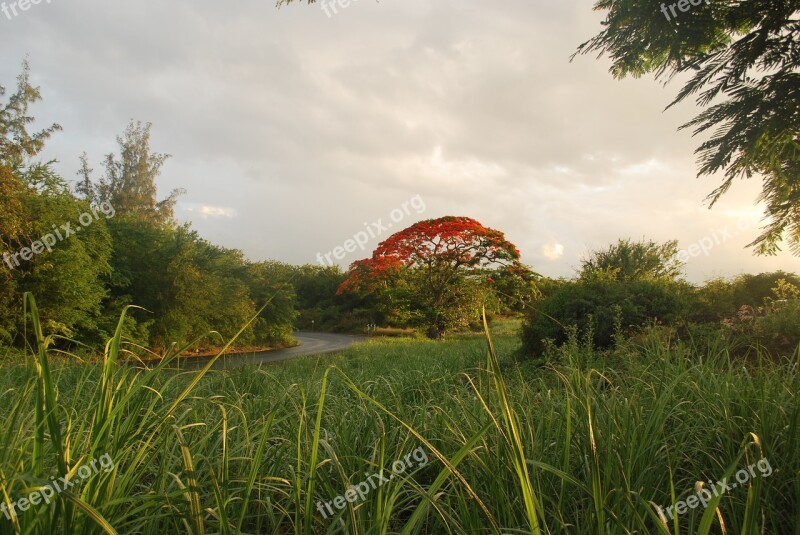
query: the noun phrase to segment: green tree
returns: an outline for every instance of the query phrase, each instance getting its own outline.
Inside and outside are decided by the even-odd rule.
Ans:
[[[96,186],[92,181],[88,158],[85,154],[81,157],[80,181],[78,185],[78,192],[87,198],[94,199],[98,202],[109,202],[122,215],[131,215],[156,224],[162,224],[172,220],[175,202],[183,190],[175,190],[165,199],[158,202],[156,181],[165,162],[170,156],[166,154],[155,153],[150,148],[151,124],[131,121],[123,134],[117,137],[119,148],[119,156],[112,153],[107,155],[104,162],[105,173]]]
[[[710,132],[710,137],[697,148],[700,176],[724,172],[724,181],[708,197],[712,206],[727,192],[736,178],[762,177],[764,187],[758,199],[766,204],[764,231],[750,244],[758,254],[774,254],[780,250],[779,243],[784,237],[794,254],[800,254],[800,74],[800,24],[798,0],[732,0],[707,2],[654,2],[650,0],[597,0],[594,9],[607,11],[603,31],[579,47],[577,54],[595,52],[609,55],[612,61],[611,73],[618,78],[654,73],[659,78],[687,80],[670,107],[693,96],[698,105],[707,109],[681,128],[693,128],[696,135]]]
[[[36,250],[36,243],[49,242],[48,247],[26,261],[17,256],[12,263],[17,284],[14,302],[16,310],[22,311],[21,297],[25,291],[36,295],[42,318],[47,324],[49,332],[92,343],[98,342],[92,335],[106,336],[108,331],[101,328],[101,305],[107,294],[106,283],[110,270],[111,240],[104,215],[93,209],[88,202],[75,199],[70,192],[67,183],[53,172],[49,165],[39,164],[30,167],[21,175],[27,188],[22,200],[32,239],[25,247]],[[90,224],[84,225],[79,222],[81,218]],[[67,225],[70,231],[62,229]],[[21,323],[16,328],[21,331]],[[22,318],[18,312],[15,317]]]
[[[36,133],[29,132],[29,125],[35,120],[29,114],[29,107],[41,99],[40,90],[30,84],[30,68],[25,60],[22,65],[22,71],[17,80],[16,91],[5,100],[6,88],[0,84],[0,150],[0,255],[9,254],[19,250],[29,238],[30,226],[24,211],[23,200],[26,194],[26,190],[19,176],[36,156],[41,152],[47,139],[61,128],[56,124]],[[18,310],[17,287],[17,279],[12,271],[0,265],[0,342],[9,342],[14,332],[14,317]]]
[[[150,124],[130,123],[118,140],[119,153],[106,156],[104,176],[95,184],[87,155],[81,156],[80,179],[74,196],[64,180],[53,172],[51,164],[34,162],[58,124],[32,135],[27,129],[33,121],[28,106],[40,99],[39,89],[30,86],[28,65],[24,63],[16,91],[6,103],[0,103],[0,257],[3,263],[0,278],[0,342],[10,343],[22,329],[21,298],[24,291],[36,294],[48,332],[94,343],[105,338],[115,328],[120,309],[131,304],[146,308],[132,311],[124,328],[127,339],[161,349],[175,342],[184,344],[215,330],[227,341],[256,314],[255,300],[274,299],[260,319],[238,338],[237,344],[290,342],[294,308],[294,290],[286,280],[291,267],[269,263],[250,265],[239,251],[217,247],[200,238],[189,226],[179,226],[172,220],[177,191],[159,202],[155,183],[168,156],[150,151]],[[219,340],[205,340],[204,345],[219,344]],[[0,86],[0,97],[6,93]]]
[[[617,243],[610,245],[607,249],[594,251],[589,258],[583,260],[580,276],[584,279],[603,277],[621,281],[658,280],[676,280],[682,274],[682,265],[677,258],[678,250],[678,241],[670,241],[660,244],[653,241],[646,241],[634,242],[628,239],[620,239]]]
[[[167,347],[173,342],[186,343],[215,330],[228,340],[254,315],[256,310],[247,285],[247,271],[241,253],[217,247],[203,240],[187,226],[162,225],[158,226],[131,214],[115,217],[110,223],[114,246],[112,260],[113,274],[111,284],[112,295],[109,304],[109,314],[127,304],[142,306],[148,312],[136,311],[131,315],[137,321],[129,326],[129,333],[147,337],[146,343],[160,349]],[[255,338],[251,327],[238,340],[239,345],[249,345]]]
[[[165,266],[166,280],[170,284],[166,300],[162,303],[166,309],[164,320],[156,323],[163,329],[154,328],[155,342],[159,345],[171,340],[188,342],[211,331],[219,332],[227,343],[257,312],[249,291],[245,277],[245,263],[241,252],[216,246],[202,239],[187,227],[179,227],[173,231],[167,244],[171,257]],[[236,345],[242,346],[252,344],[256,337],[251,326],[237,338]]]
[[[51,175],[50,167],[40,167],[35,161],[44,148],[45,142],[62,127],[56,124],[37,132],[31,132],[29,128],[34,121],[29,108],[41,99],[41,91],[30,84],[30,66],[23,60],[21,73],[17,78],[16,90],[6,99],[0,100],[0,256],[6,258],[36,240],[41,221],[36,214],[32,214],[30,201],[36,194],[26,183],[27,178],[42,174],[42,170]],[[21,314],[20,290],[26,289],[40,290],[27,279],[21,289],[20,284],[24,276],[30,277],[31,273],[9,268],[4,262],[0,269],[0,340],[8,343],[17,331]],[[6,88],[0,85],[0,98],[5,97]],[[79,278],[76,282],[79,286],[83,280]]]
[[[13,172],[17,172],[25,168],[42,150],[46,141],[57,131],[61,130],[60,125],[54,124],[45,129],[35,133],[29,133],[28,126],[35,121],[29,114],[29,107],[41,99],[41,94],[39,88],[30,85],[30,69],[27,61],[23,61],[21,74],[17,77],[17,88],[15,93],[11,95],[7,102],[0,104],[0,165],[9,168]],[[6,94],[6,88],[0,85],[0,98]]]
[[[267,304],[258,320],[254,329],[255,339],[259,344],[280,345],[288,345],[295,342],[291,335],[297,314],[296,309],[297,297],[293,283],[295,275],[295,268],[287,264],[274,261],[247,264],[247,279],[251,297],[259,308]]]
[[[297,313],[296,325],[299,329],[310,330],[356,332],[363,332],[367,324],[387,323],[386,318],[379,309],[381,304],[375,294],[363,295],[350,292],[337,294],[338,289],[347,277],[338,265],[330,266],[322,266],[315,263],[292,267],[294,271],[292,282],[297,296]]]

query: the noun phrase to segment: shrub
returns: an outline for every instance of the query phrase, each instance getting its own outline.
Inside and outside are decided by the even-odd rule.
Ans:
[[[785,356],[793,354],[800,346],[800,300],[794,299],[783,303],[776,303],[766,308],[764,316],[757,318],[755,322],[755,332],[761,344],[774,356]]]
[[[734,339],[741,343],[744,347],[749,348],[757,346],[766,349],[768,353],[774,357],[789,356],[794,354],[800,346],[800,289],[784,279],[779,279],[773,289],[774,298],[768,298],[764,300],[764,306],[754,307],[747,305],[742,305],[735,315],[723,320],[722,324],[732,335]]]
[[[755,309],[764,305],[766,299],[774,297],[774,291],[781,281],[792,286],[800,286],[800,277],[794,274],[778,271],[755,275],[745,274],[730,280],[720,278],[711,280],[698,290],[698,302],[691,315],[692,321],[699,323],[711,322],[717,323],[724,319],[733,317],[741,307],[746,305]]]
[[[609,347],[614,344],[615,334],[634,330],[652,321],[668,325],[676,324],[684,318],[692,299],[692,288],[681,282],[649,280],[626,282],[609,279],[597,278],[588,280],[580,280],[564,284],[549,297],[535,304],[532,308],[523,327],[523,352],[528,355],[541,353],[546,347],[545,340],[552,340],[557,346],[567,341],[569,327],[575,327],[580,338],[590,335],[594,346],[598,348]]]
[[[406,338],[416,338],[418,333],[416,329],[410,328],[399,328],[383,327],[370,330],[372,336]]]

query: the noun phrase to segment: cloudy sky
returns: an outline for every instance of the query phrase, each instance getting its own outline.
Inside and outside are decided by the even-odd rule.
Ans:
[[[691,255],[685,270],[690,280],[780,269],[798,271],[800,261],[786,253],[771,258],[755,257],[744,246],[757,235],[761,210],[753,204],[761,182],[741,182],[710,212],[703,201],[719,179],[696,177],[693,151],[700,141],[676,129],[698,111],[690,104],[663,112],[678,87],[647,79],[616,81],[608,74],[608,60],[587,56],[569,60],[578,45],[600,31],[601,16],[586,1],[354,0],[347,8],[297,3],[278,9],[268,0],[217,1],[189,0],[114,2],[95,0],[45,0],[9,18],[0,11],[0,84],[11,87],[26,55],[44,98],[33,111],[42,124],[57,122],[65,128],[49,144],[45,158],[58,160],[60,173],[73,180],[84,150],[96,167],[131,119],[153,122],[152,149],[171,154],[158,186],[163,197],[178,186],[187,189],[175,213],[213,243],[242,250],[253,260],[274,259],[309,264],[363,230],[373,229],[366,251],[349,253],[339,263],[344,266],[366,256],[387,235],[416,221],[448,215],[470,216],[505,233],[536,271],[551,276],[571,276],[586,253],[621,238],[676,239]]]

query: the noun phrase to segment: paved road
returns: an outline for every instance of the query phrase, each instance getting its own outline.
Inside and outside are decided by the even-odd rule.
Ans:
[[[222,357],[214,364],[214,369],[228,369],[240,367],[247,365],[255,365],[282,361],[301,356],[321,354],[340,351],[359,341],[364,340],[363,336],[323,333],[297,332],[292,335],[302,344],[295,347],[259,353],[239,354]],[[189,360],[182,360],[181,368],[200,367],[208,363],[209,358],[193,358]]]

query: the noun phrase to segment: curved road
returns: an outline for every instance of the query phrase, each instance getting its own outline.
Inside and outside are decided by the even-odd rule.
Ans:
[[[322,354],[344,350],[353,344],[366,338],[362,336],[324,333],[297,332],[292,334],[301,344],[295,347],[258,353],[245,353],[225,356],[220,358],[214,365],[212,369],[228,369],[240,367],[247,365],[257,365],[282,361],[302,356]],[[181,368],[200,367],[208,363],[209,358],[192,358],[188,360],[182,360],[180,364]]]

